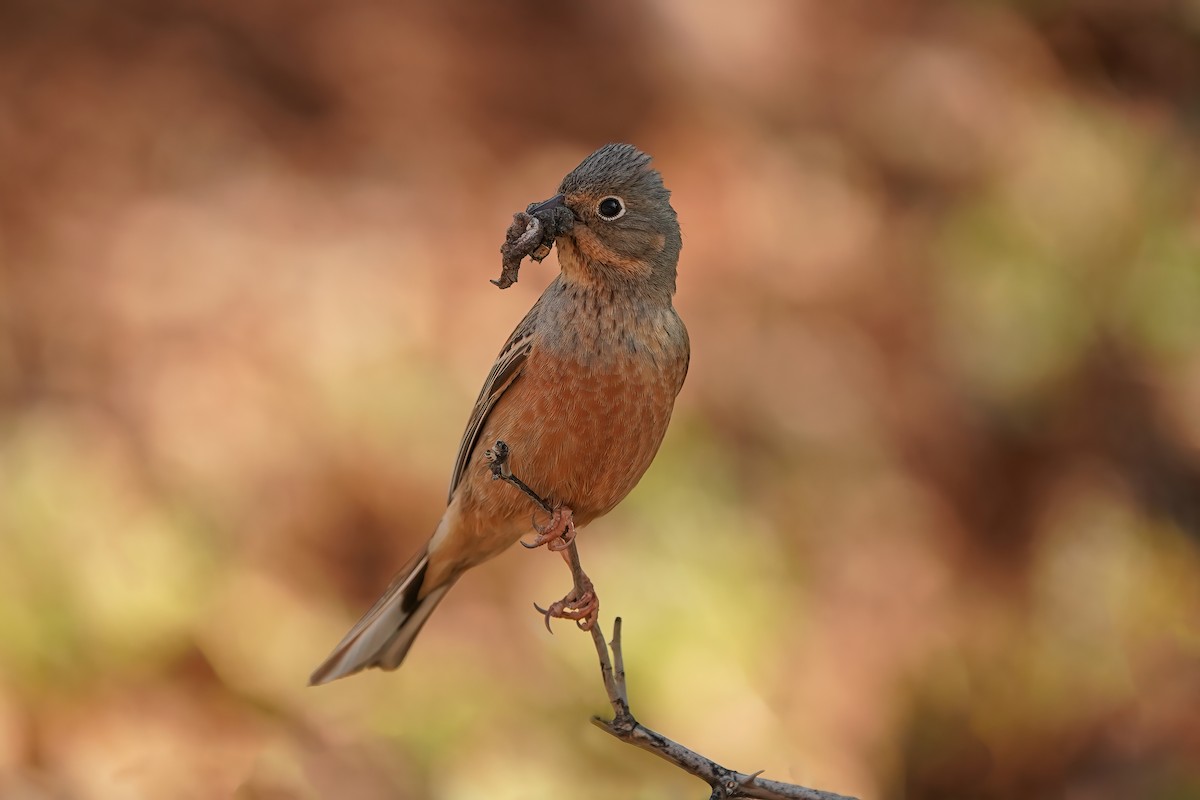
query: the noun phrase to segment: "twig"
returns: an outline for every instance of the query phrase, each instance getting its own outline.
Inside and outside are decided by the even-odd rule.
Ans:
[[[761,800],[854,800],[834,793],[761,778],[761,772],[748,774],[729,769],[641,724],[634,716],[629,706],[621,640],[621,617],[614,620],[614,633],[611,645],[606,643],[599,624],[594,625],[590,631],[599,658],[601,674],[615,717],[610,721],[594,716],[591,723],[618,739],[652,753],[707,783],[712,790],[709,800],[731,800],[735,798],[757,798]],[[569,550],[576,549],[573,542]]]
[[[733,800],[737,798],[754,798],[758,800],[855,800],[849,797],[798,785],[763,779],[760,772],[748,774],[729,769],[641,724],[633,715],[629,702],[621,639],[622,618],[615,617],[612,643],[607,643],[598,622],[589,629],[599,660],[601,676],[614,716],[613,720],[605,720],[598,716],[592,718],[593,724],[621,741],[652,753],[707,783],[712,790],[709,800]],[[515,475],[508,466],[510,447],[501,440],[485,453],[495,479],[503,480],[515,486],[546,512],[551,513],[549,504]],[[564,552],[577,588],[588,580],[582,568],[576,543],[572,541]]]
[[[509,483],[517,488],[528,497],[547,514],[552,514],[553,510],[547,501],[541,497],[518,477],[514,475],[508,465],[508,461],[511,451],[509,445],[502,440],[497,440],[491,449],[486,450],[484,454],[486,460],[492,473],[493,480],[502,480]]]

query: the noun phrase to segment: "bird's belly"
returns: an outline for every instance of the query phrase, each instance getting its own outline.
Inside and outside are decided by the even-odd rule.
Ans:
[[[653,363],[620,362],[592,365],[544,356],[518,380],[525,385],[510,393],[514,403],[496,411],[485,428],[484,446],[490,446],[495,439],[504,439],[510,446],[512,471],[553,504],[564,504],[572,508],[580,526],[609,511],[632,490],[652,461],[666,431],[678,382],[673,375],[662,375]],[[489,489],[511,493],[510,497],[519,497],[514,488],[496,482]]]

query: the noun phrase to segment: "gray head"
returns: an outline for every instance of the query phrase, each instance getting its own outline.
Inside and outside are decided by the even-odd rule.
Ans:
[[[650,166],[650,157],[629,144],[608,144],[592,153],[564,178],[555,197],[538,206],[543,209],[561,205],[573,215],[557,240],[560,263],[566,278],[590,283],[618,281],[643,286],[649,290],[665,290],[668,297],[674,293],[676,270],[681,244],[680,231],[675,211],[670,204],[670,192],[664,187],[660,174]]]

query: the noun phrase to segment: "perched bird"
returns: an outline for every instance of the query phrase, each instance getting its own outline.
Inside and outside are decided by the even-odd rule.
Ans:
[[[688,369],[690,350],[687,330],[672,305],[682,236],[669,194],[648,156],[628,144],[608,144],[591,154],[563,179],[554,198],[530,208],[530,213],[554,212],[562,222],[555,241],[561,270],[503,345],[470,415],[454,464],[447,509],[429,541],[311,676],[311,685],[323,684],[370,667],[397,669],[438,603],[464,571],[494,557],[531,530],[534,502],[511,486],[493,479],[485,453],[500,439],[511,447],[510,470],[548,501],[555,513],[533,541],[559,550],[583,526],[613,509],[636,485],[657,453]]]

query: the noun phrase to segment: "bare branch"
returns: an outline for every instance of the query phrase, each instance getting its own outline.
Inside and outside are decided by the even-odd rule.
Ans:
[[[707,783],[712,790],[709,800],[733,800],[737,798],[753,798],[759,800],[855,800],[843,795],[761,778],[761,772],[748,774],[729,769],[641,724],[633,715],[629,703],[621,639],[622,621],[618,616],[614,622],[614,633],[611,645],[607,643],[598,621],[584,628],[590,633],[598,656],[602,680],[614,715],[612,721],[593,716],[593,724],[621,741],[652,753]],[[503,480],[515,486],[546,512],[553,511],[544,499],[511,472],[508,463],[510,448],[504,441],[498,441],[485,454],[495,479]],[[569,565],[576,589],[591,583],[583,570],[575,540],[562,552]]]
[[[592,719],[593,724],[618,739],[652,753],[707,783],[713,789],[709,800],[732,800],[736,798],[757,798],[761,800],[854,800],[834,793],[761,778],[761,772],[748,774],[729,769],[641,724],[633,715],[628,700],[621,642],[621,618],[617,617],[614,623],[614,635],[610,650],[598,623],[590,631],[599,659],[602,678],[615,716],[611,721],[596,717]]]

